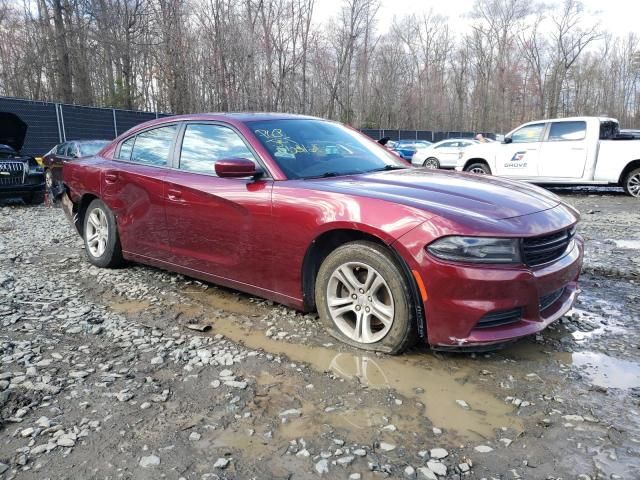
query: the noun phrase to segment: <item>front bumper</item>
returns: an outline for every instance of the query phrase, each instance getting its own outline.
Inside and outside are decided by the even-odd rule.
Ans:
[[[578,280],[583,260],[584,241],[577,235],[574,247],[562,257],[547,265],[536,267],[517,266],[509,267],[448,263],[437,259],[428,254],[421,255],[418,271],[424,283],[427,295],[424,307],[426,320],[427,342],[435,348],[480,348],[500,345],[539,332],[570,310],[578,295]],[[493,326],[485,319],[508,314],[515,311],[510,323]]]
[[[38,175],[36,176],[28,176],[27,180],[24,184],[8,185],[0,185],[0,198],[18,198],[34,194],[35,193],[43,192],[45,188],[44,175]]]

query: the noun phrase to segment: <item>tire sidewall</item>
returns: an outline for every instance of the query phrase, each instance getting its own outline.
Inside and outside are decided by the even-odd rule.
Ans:
[[[423,163],[423,167],[427,168],[438,169],[440,168],[440,163],[438,159],[434,157],[428,157]],[[433,167],[429,167],[428,168],[427,163],[431,161],[436,165]]]
[[[491,175],[491,173],[490,169],[486,164],[482,163],[473,163],[467,167],[466,171],[470,173],[473,168],[482,168],[483,170],[485,175]]]
[[[636,168],[629,172],[625,178],[624,181],[623,187],[626,193],[632,197],[640,199],[640,196],[636,196],[632,194],[629,187],[629,183],[632,177],[636,175],[640,174],[640,168]]]
[[[111,265],[118,245],[118,235],[116,221],[115,217],[109,208],[99,199],[95,199],[89,205],[84,216],[83,229],[83,237],[85,248],[85,252],[89,261],[93,264],[100,267],[106,267]],[[88,245],[86,232],[89,215],[97,208],[101,209],[107,218],[108,234],[108,241],[104,253],[99,257],[94,257],[91,253]]]
[[[412,306],[410,302],[412,295],[402,272],[391,255],[373,242],[351,242],[338,248],[328,255],[322,264],[316,277],[315,294],[316,306],[321,320],[330,334],[345,343],[366,350],[380,351],[388,353],[400,353],[407,345],[413,332],[414,323]],[[344,335],[331,318],[327,303],[327,294],[329,281],[332,274],[339,266],[351,262],[358,262],[371,266],[384,278],[391,291],[394,301],[394,319],[390,330],[382,339],[376,342],[366,344],[357,342]]]

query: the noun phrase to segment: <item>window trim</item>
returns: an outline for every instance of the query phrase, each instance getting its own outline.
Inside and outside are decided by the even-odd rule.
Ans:
[[[544,141],[549,143],[566,142],[581,142],[586,140],[587,136],[587,122],[583,120],[569,120],[565,121],[558,121],[548,122],[549,124],[547,135],[545,137]],[[561,124],[564,123],[582,123],[584,126],[584,136],[580,139],[562,139],[550,140],[551,130],[554,124]]]
[[[173,157],[175,150],[175,145],[177,137],[181,129],[181,122],[173,121],[171,122],[156,124],[137,131],[133,134],[123,139],[119,142],[112,158],[112,160],[124,163],[156,168],[171,168],[170,166],[173,162]],[[169,154],[165,165],[155,165],[146,163],[138,162],[131,160],[131,156],[128,160],[119,158],[120,153],[123,143],[133,138],[134,139],[131,153],[133,153],[138,135],[153,130],[171,126],[177,126],[173,136],[171,145],[169,149]]]
[[[259,180],[272,180],[273,176],[266,166],[263,160],[248,140],[234,125],[216,120],[188,120],[181,123],[176,141],[174,146],[171,165],[169,168],[181,172],[198,175],[203,175],[218,178],[222,178],[214,173],[197,172],[180,168],[181,151],[185,133],[188,125],[213,125],[228,128],[238,135],[252,155],[257,166],[261,168],[264,173]],[[225,180],[244,180],[249,177],[247,177],[224,179]]]

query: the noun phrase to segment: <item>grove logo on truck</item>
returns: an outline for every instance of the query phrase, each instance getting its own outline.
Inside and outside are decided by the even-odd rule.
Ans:
[[[510,168],[524,168],[527,166],[527,162],[524,160],[526,155],[526,151],[521,151],[515,153],[509,161],[504,164],[505,167]]]

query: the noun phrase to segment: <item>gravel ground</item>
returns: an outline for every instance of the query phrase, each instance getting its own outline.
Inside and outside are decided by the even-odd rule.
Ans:
[[[323,332],[314,315],[304,315],[270,302],[149,267],[132,265],[120,270],[100,270],[87,263],[80,241],[57,208],[11,205],[0,207],[0,478],[41,479],[82,478],[268,479],[343,478],[560,479],[637,478],[640,470],[640,288],[640,203],[615,191],[556,190],[584,214],[580,230],[588,242],[580,301],[574,310],[542,334],[489,354],[440,354],[419,346],[402,356],[371,355],[340,345]]]

